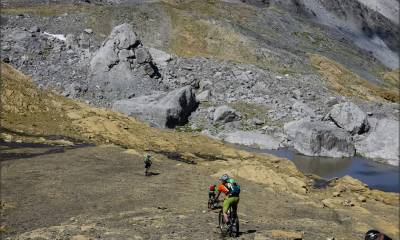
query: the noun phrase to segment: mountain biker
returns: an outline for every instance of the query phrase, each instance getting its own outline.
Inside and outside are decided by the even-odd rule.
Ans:
[[[239,197],[240,191],[240,187],[235,180],[229,177],[229,175],[225,174],[219,178],[220,183],[217,187],[218,194],[217,195],[216,200],[218,199],[221,193],[221,192],[225,194],[225,198],[223,204],[223,213],[225,221],[227,224],[229,221],[228,214],[227,214],[230,207],[232,207],[235,212],[237,212],[237,209],[240,198]]]
[[[215,196],[217,192],[217,185],[215,184],[213,184],[209,186],[209,192],[208,190],[209,199],[214,198],[215,198]]]
[[[145,154],[144,158],[145,170],[145,176],[148,176],[149,175],[148,171],[152,164],[151,157],[151,155],[149,154]]]

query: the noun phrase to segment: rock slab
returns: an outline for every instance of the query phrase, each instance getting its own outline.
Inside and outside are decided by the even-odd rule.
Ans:
[[[168,94],[164,93],[158,93],[148,96],[142,96],[135,98],[115,101],[112,107],[113,111],[118,111],[128,115],[138,117],[140,120],[148,122],[157,127],[166,128],[173,128],[178,125],[186,124],[189,116],[198,106],[193,89],[189,86],[172,91]]]
[[[293,145],[296,150],[305,155],[310,156],[344,157],[350,157],[355,155],[355,149],[351,137],[347,132],[331,123],[319,121],[313,122],[303,118],[302,120],[290,122],[284,125],[284,130],[288,136],[289,140],[293,141]]]
[[[399,165],[399,122],[395,120],[385,118],[380,120],[372,118],[370,121],[372,126],[369,134],[360,140],[355,143],[356,149],[358,153],[366,157],[373,158],[383,159],[388,160],[388,163],[395,165]]]
[[[237,131],[235,132],[225,134],[224,140],[230,143],[243,145],[257,148],[262,149],[274,150],[279,149],[280,145],[280,141],[274,137],[256,132]]]

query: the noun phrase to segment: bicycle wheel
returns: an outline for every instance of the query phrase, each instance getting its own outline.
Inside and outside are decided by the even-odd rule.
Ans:
[[[208,209],[211,209],[213,206],[213,199],[211,198],[209,198],[208,203]]]
[[[230,210],[229,216],[230,218],[229,231],[229,235],[232,237],[238,237],[239,235],[239,220],[236,212],[231,209]]]
[[[219,213],[218,218],[219,227],[221,231],[221,233],[224,233],[222,234],[226,233],[225,222],[223,213],[222,208]]]
[[[231,229],[231,236],[234,237],[239,237],[239,219],[236,217],[235,217],[232,222]]]

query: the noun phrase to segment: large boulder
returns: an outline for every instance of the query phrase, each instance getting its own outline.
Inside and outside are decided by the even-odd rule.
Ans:
[[[173,128],[177,125],[182,125],[186,123],[190,115],[198,106],[193,89],[189,86],[172,91],[168,94],[164,93],[158,93],[148,96],[142,96],[135,98],[124,100],[119,100],[114,102],[112,109],[126,114],[130,116],[134,116],[144,121],[148,122],[157,127],[168,128]]]
[[[344,129],[352,134],[361,134],[368,131],[369,127],[366,113],[365,113],[356,105],[350,102],[343,103],[334,105],[332,109],[329,113],[330,118],[335,124]]]
[[[126,98],[134,94],[140,94],[149,90],[160,89],[159,83],[152,78],[159,75],[158,70],[152,61],[152,58],[148,50],[142,44],[130,24],[123,24],[114,28],[109,36],[95,54],[90,62],[88,79],[89,89],[94,95],[101,99],[110,100]]]
[[[233,132],[224,134],[223,140],[230,143],[243,145],[256,148],[274,150],[279,149],[280,145],[280,141],[277,139],[273,137],[268,135],[255,132],[235,131],[237,132]]]
[[[168,53],[158,49],[153,48],[149,48],[149,51],[151,55],[154,62],[155,62],[158,67],[165,67],[168,63],[169,62],[173,59],[171,54]]]
[[[371,125],[371,129],[369,135],[365,136],[355,143],[356,149],[358,153],[366,157],[373,158],[383,159],[388,160],[389,163],[395,165],[399,165],[399,121],[388,119],[377,119],[374,118],[370,119]]]
[[[332,123],[328,122],[315,121],[315,122],[305,119],[302,120],[290,122],[284,125],[284,130],[288,137],[293,143],[294,148],[301,153],[308,156],[316,156],[339,157],[349,157],[354,156],[355,150],[351,136],[345,131],[339,128]]]
[[[234,121],[239,119],[239,114],[232,108],[228,106],[224,105],[223,105],[216,108],[213,115],[213,119],[214,123],[220,122],[225,123]]]

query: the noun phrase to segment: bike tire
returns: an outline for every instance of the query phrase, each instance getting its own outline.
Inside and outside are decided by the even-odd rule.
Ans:
[[[218,221],[219,227],[221,231],[221,233],[224,233],[222,234],[226,233],[225,226],[224,227],[225,223],[225,222],[222,209],[221,209],[218,216]]]
[[[239,235],[239,219],[236,212],[231,208],[229,211],[230,222],[229,227],[229,236],[232,237],[238,237]]]
[[[233,232],[231,228],[231,236],[234,237],[239,237],[239,220],[237,217],[232,225],[235,225],[235,230],[234,228],[235,232],[234,230]]]

